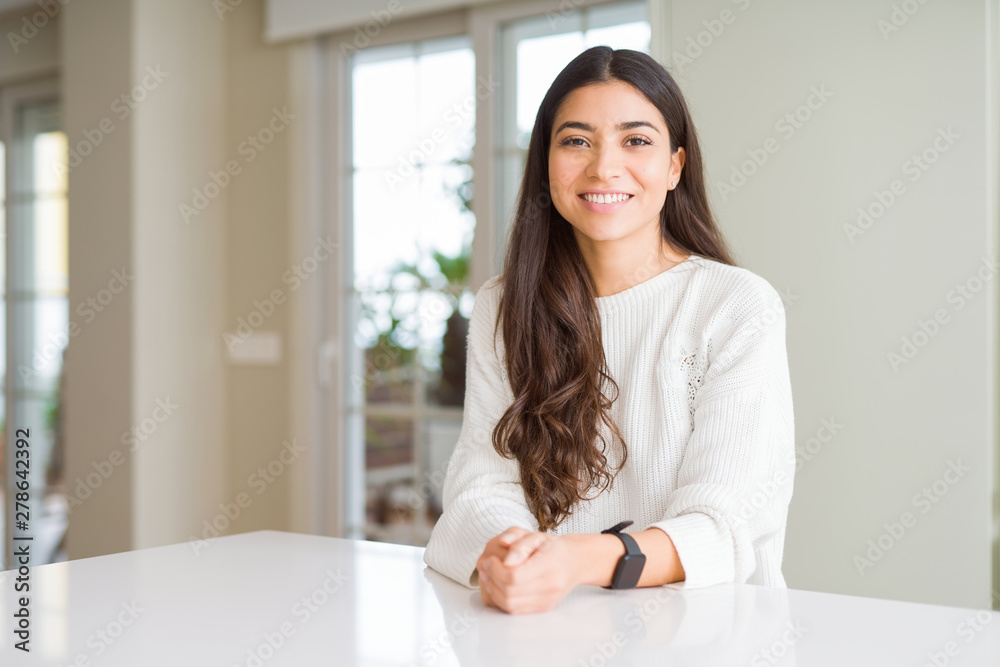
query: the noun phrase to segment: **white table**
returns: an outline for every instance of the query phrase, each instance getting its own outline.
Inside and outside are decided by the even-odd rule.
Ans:
[[[546,666],[661,665],[837,666],[888,665],[1000,665],[1000,613],[732,583],[688,591],[669,586],[621,591],[581,586],[547,614],[512,616],[482,605],[479,595],[424,567],[420,548],[260,530],[198,543],[187,543],[34,567],[31,571],[31,654],[13,650],[14,593],[11,571],[0,584],[0,665],[58,665],[212,667],[451,665]]]

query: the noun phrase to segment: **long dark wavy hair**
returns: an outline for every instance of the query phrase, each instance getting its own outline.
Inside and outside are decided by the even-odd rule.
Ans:
[[[703,174],[702,156],[694,127],[680,89],[666,69],[650,56],[633,50],[597,46],[580,53],[558,74],[540,104],[530,139],[525,167],[505,254],[497,327],[502,326],[506,368],[514,399],[492,432],[493,447],[504,457],[517,459],[525,498],[542,531],[548,531],[562,523],[590,488],[608,489],[627,457],[627,446],[609,412],[620,388],[609,374],[604,353],[595,287],[570,225],[553,206],[548,181],[549,152],[553,122],[560,104],[571,91],[590,84],[618,81],[632,85],[660,111],[670,134],[671,153],[684,146],[686,158],[678,185],[667,194],[660,216],[661,238],[679,253],[701,255],[733,266],[731,255],[710,211]],[[597,425],[600,419],[622,446],[621,466],[608,470],[607,445]],[[606,383],[614,390],[611,399],[603,393]]]

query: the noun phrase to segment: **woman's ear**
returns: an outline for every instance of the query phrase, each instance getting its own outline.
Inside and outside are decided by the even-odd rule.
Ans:
[[[676,152],[674,152],[671,158],[671,171],[673,174],[672,181],[679,182],[686,157],[686,153],[684,147],[679,147]]]

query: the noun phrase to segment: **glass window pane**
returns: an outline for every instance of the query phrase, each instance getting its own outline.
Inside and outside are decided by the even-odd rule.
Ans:
[[[416,202],[416,220],[420,231],[417,242],[427,263],[425,269],[432,273],[441,271],[442,267],[439,262],[429,263],[435,251],[450,257],[459,256],[471,243],[475,222],[474,217],[468,206],[468,201],[471,197],[472,167],[466,163],[430,166],[420,171],[418,198]],[[459,280],[465,281],[465,276],[460,276]]]
[[[3,352],[0,356],[0,378],[3,379],[4,387],[6,387],[6,337],[7,302],[5,300],[0,303],[0,348]],[[0,401],[0,420],[6,413],[6,401]],[[0,428],[0,443],[4,435],[3,428]],[[2,469],[3,457],[0,455],[0,469]],[[2,488],[2,477],[0,477],[0,488]]]
[[[405,510],[414,479],[413,450],[414,423],[413,418],[374,415],[365,417],[365,432],[364,437],[365,457],[367,534],[369,539],[405,540],[412,532],[412,513]]]
[[[33,311],[33,334],[34,342],[30,368],[37,379],[35,390],[48,394],[56,391],[59,375],[62,369],[63,353],[68,341],[68,311],[66,296],[57,295],[38,298],[28,303]]]
[[[456,406],[460,407],[464,404],[466,348],[468,329],[468,318],[456,307],[461,294],[436,292],[428,289],[423,295],[423,336],[421,350],[420,369],[423,374],[425,391],[424,401],[431,405]]]
[[[6,294],[6,169],[6,147],[4,142],[0,140],[0,296],[3,300],[0,304],[0,355],[0,375],[3,381],[3,386],[7,387],[6,376],[6,313],[7,309]],[[7,484],[6,455],[0,455],[0,538],[7,540],[7,534],[5,519],[8,510],[4,497]],[[5,452],[6,430],[6,400],[1,400],[0,405],[0,453]],[[0,548],[0,568],[10,567],[6,564],[5,551]]]
[[[465,349],[469,311],[466,286],[475,220],[470,208],[476,95],[474,56],[466,38],[450,38],[370,50],[357,54],[353,63],[353,200],[355,313],[353,386],[359,385],[353,409],[363,414],[364,428],[349,429],[351,456],[364,451],[365,480],[349,480],[350,525],[364,524],[367,538],[425,545],[432,522],[425,506],[414,507],[412,501],[419,488],[419,473],[425,467],[427,410],[435,409],[447,416],[452,409],[460,416],[464,393]],[[446,446],[451,451],[458,437]]]
[[[354,176],[354,238],[355,284],[357,289],[388,289],[394,266],[400,262],[415,263],[418,256],[417,241],[421,233],[419,226],[420,211],[417,202],[419,178],[415,173],[402,178],[385,177],[388,173],[380,170],[358,170]]]
[[[5,244],[12,244],[12,263],[3,270],[6,288],[4,314],[12,329],[9,339],[5,329],[0,335],[13,360],[6,407],[13,427],[30,429],[33,456],[31,514],[39,518],[31,525],[36,532],[36,548],[32,565],[65,559],[65,553],[58,550],[67,526],[66,507],[62,479],[63,467],[61,386],[63,351],[68,341],[68,258],[66,176],[56,165],[66,163],[66,136],[59,130],[60,114],[57,102],[15,102],[1,112],[12,113],[17,141],[5,159],[18,167],[10,174],[16,199],[6,203]],[[12,458],[8,449],[5,465],[9,475]]]
[[[517,83],[516,87],[517,103],[517,142],[520,147],[526,148],[539,106],[546,92],[554,79],[565,66],[584,49],[583,33],[578,32],[567,33],[522,40],[517,44],[516,59]]]
[[[395,479],[394,474],[404,477],[413,473],[409,469],[401,473],[397,467],[402,464],[411,464],[413,460],[413,419],[375,415],[367,417],[365,438],[366,450],[366,470],[372,471],[372,479],[380,482]]]
[[[34,290],[43,293],[66,293],[68,289],[68,255],[67,200],[64,194],[54,196],[40,197],[35,200],[33,208],[34,248]]]
[[[43,132],[35,135],[33,142],[33,188],[37,195],[53,195],[65,193],[67,186],[67,169],[55,168],[55,164],[62,164],[67,151],[67,142],[64,132]]]
[[[392,314],[397,310],[396,295],[383,292],[365,292],[360,295],[362,305],[359,321],[359,330],[356,335],[356,344],[364,350],[365,402],[370,403],[398,403],[409,404],[413,402],[414,392],[416,350],[412,340],[407,340],[398,319],[394,319]]]
[[[385,61],[358,65],[354,68],[353,83],[353,164],[358,168],[399,169],[399,159],[405,159],[405,154],[413,149],[417,139],[417,67],[413,58],[400,58]]]
[[[6,290],[6,238],[7,234],[6,217],[6,198],[5,194],[6,182],[6,174],[5,170],[6,160],[5,142],[0,141],[0,297],[3,297]]]
[[[453,160],[470,160],[474,140],[475,98],[474,55],[468,48],[423,55],[419,60],[417,93],[419,106],[419,122],[418,133],[419,143],[405,147],[410,153],[406,159],[412,163],[411,156],[419,159],[424,163],[446,163]]]

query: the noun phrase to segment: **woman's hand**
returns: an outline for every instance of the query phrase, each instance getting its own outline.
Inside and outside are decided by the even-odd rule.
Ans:
[[[484,564],[487,558],[494,556],[501,560],[505,559],[508,553],[510,544],[518,538],[532,532],[519,527],[510,527],[504,532],[490,540],[484,549],[483,553],[477,561],[477,569],[480,574],[480,585],[481,597],[484,603],[489,606],[498,606],[492,599],[483,583],[483,574]]]
[[[536,613],[550,610],[580,583],[579,550],[573,535],[556,536],[543,532],[532,532],[514,526],[487,543],[477,565],[480,575],[481,592],[484,603],[512,614]]]

